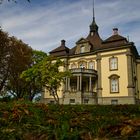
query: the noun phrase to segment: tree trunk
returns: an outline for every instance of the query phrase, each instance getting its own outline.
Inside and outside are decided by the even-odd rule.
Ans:
[[[57,90],[52,88],[51,91],[53,96],[56,103],[57,104],[59,104],[59,97],[57,93]]]

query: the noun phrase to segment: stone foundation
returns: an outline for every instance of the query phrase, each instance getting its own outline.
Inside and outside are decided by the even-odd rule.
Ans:
[[[114,103],[114,105],[116,101],[116,104],[136,104],[136,99],[134,97],[130,97],[126,96],[127,97],[106,97],[98,98],[98,104],[105,105],[110,105]]]
[[[61,99],[63,98],[58,99],[60,100],[60,104],[86,104],[97,105],[95,104],[104,105],[119,104],[135,104],[139,102],[133,97],[101,97],[96,100],[96,98],[83,98],[83,102],[80,94],[75,95],[77,94],[69,94],[71,95],[67,96],[67,98]],[[55,104],[55,100],[52,98],[45,98],[47,99],[43,99],[39,102],[43,103],[48,104]],[[70,99],[75,99],[75,102],[74,103],[70,103]],[[87,104],[84,100],[85,99],[85,100],[89,99],[88,100]]]

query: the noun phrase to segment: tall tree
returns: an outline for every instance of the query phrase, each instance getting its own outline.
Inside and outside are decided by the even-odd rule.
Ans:
[[[26,88],[28,84],[22,79],[20,78],[20,74],[29,67],[32,61],[31,62],[32,51],[31,47],[19,40],[14,37],[9,37],[8,34],[1,29],[0,30],[0,94],[1,96],[3,92],[6,93],[7,91],[13,95],[17,98],[22,98],[27,92],[27,88]]]
[[[8,76],[9,78],[9,74],[10,58],[10,45],[9,38],[8,34],[0,29],[0,95],[2,91],[3,90],[6,83]]]
[[[20,78],[21,73],[25,70],[30,66],[31,62],[32,49],[26,44],[22,42],[22,41],[15,38],[16,37],[11,37],[10,40],[10,61],[9,72],[8,83],[6,87],[9,93],[11,93],[14,97],[19,98],[23,98],[25,94],[26,92],[27,94],[27,88],[26,88],[28,85],[24,80]]]
[[[41,63],[47,55],[45,52],[33,50],[32,57],[32,62],[28,70],[24,71],[21,75],[21,78],[26,80],[26,83],[28,83],[28,86],[26,87],[28,91],[27,96],[29,100],[33,100],[33,98],[37,95],[42,92],[42,85],[41,80],[40,76],[41,77],[39,68]]]
[[[62,66],[64,66],[64,63],[59,59],[53,60],[55,59],[49,56],[43,56],[42,58],[43,53],[36,59],[40,61],[35,61],[38,63],[36,63],[30,68],[22,73],[21,77],[25,79],[27,81],[36,81],[36,83],[42,84],[40,85],[50,91],[53,96],[55,101],[59,104],[59,97],[57,93],[57,91],[60,86],[64,80],[64,79],[66,76],[70,76],[70,73],[66,71],[66,72],[59,71],[59,68]],[[39,53],[41,54],[40,51]]]
[[[64,62],[59,59],[55,59],[54,61],[54,58],[50,57],[49,57],[45,59],[42,64],[41,69],[42,76],[41,78],[43,86],[51,93],[54,98],[55,102],[59,104],[59,97],[57,92],[59,87],[61,86],[61,84],[65,82],[65,77],[69,77],[70,75],[71,74],[67,71],[63,72],[64,71],[60,71],[60,67],[63,67],[65,65]]]

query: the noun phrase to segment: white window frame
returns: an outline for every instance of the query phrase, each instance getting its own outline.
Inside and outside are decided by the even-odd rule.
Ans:
[[[118,75],[114,74],[109,77],[110,83],[110,93],[119,93],[119,79],[120,77]]]
[[[114,93],[115,91],[115,93],[118,92],[119,92],[119,85],[118,78],[111,78],[113,79],[109,79],[111,80],[110,85],[111,83],[111,93]]]
[[[118,70],[118,58],[117,57],[113,57],[109,59],[109,64],[110,70]]]
[[[95,66],[93,61],[92,61],[88,63],[88,68],[90,69],[94,69],[94,65]]]
[[[85,68],[85,66],[82,62],[79,66],[81,68]]]
[[[85,51],[85,46],[81,46],[80,49],[80,53],[84,53]]]

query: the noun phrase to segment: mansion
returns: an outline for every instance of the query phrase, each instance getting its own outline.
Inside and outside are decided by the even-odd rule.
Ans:
[[[62,40],[60,46],[50,52],[50,56],[58,57],[65,62],[65,67],[61,67],[60,70],[63,71],[69,70],[72,74],[71,78],[66,78],[65,83],[62,83],[61,87],[57,90],[61,105],[62,104],[98,104],[102,105],[113,104],[134,104],[139,103],[140,97],[140,57],[136,48],[133,42],[129,42],[126,38],[120,35],[117,28],[113,28],[113,34],[105,40],[102,40],[98,32],[98,26],[95,21],[95,19],[93,16],[93,20],[90,26],[90,30],[88,35],[84,38],[80,38],[76,43],[74,47],[70,49],[65,45],[65,40]],[[54,99],[52,95],[46,89],[42,96],[42,102],[47,103],[54,103]]]

